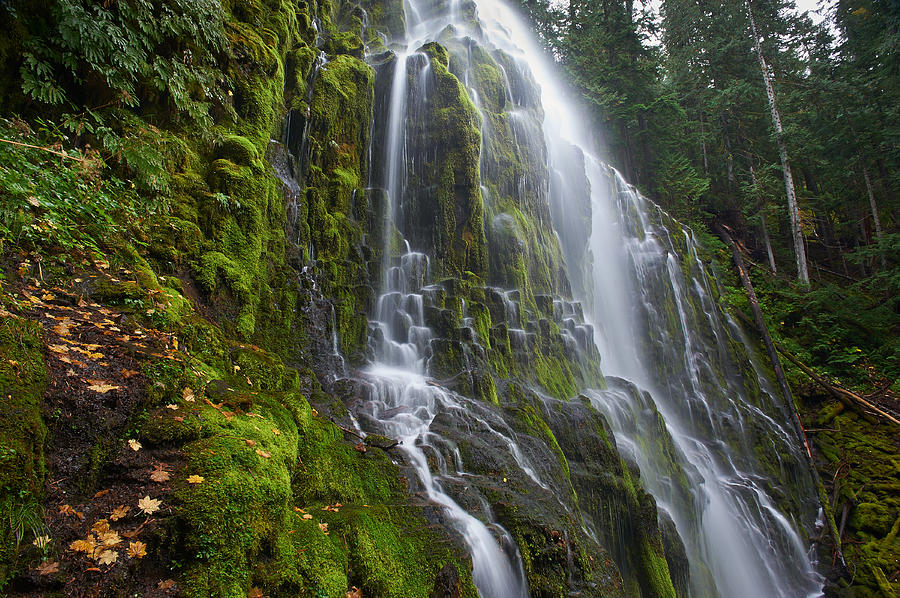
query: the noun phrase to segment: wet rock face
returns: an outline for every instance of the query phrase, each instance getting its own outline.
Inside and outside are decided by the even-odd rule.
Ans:
[[[654,502],[641,489],[637,475],[620,459],[602,415],[578,395],[581,388],[605,386],[591,326],[585,322],[581,304],[571,300],[561,244],[553,230],[548,192],[553,184],[543,137],[540,93],[527,68],[503,52],[445,29],[439,39],[403,56],[383,49],[373,31],[379,28],[388,42],[403,37],[402,11],[396,2],[365,2],[365,14],[339,9],[375,50],[362,63],[350,40],[330,31],[324,44],[325,57],[296,56],[295,63],[308,69],[297,76],[281,146],[270,153],[292,214],[288,236],[294,244],[300,279],[297,361],[313,365],[323,386],[318,408],[352,426],[343,409],[356,414],[363,429],[375,431],[381,423],[364,408],[374,387],[364,376],[350,384],[339,379],[376,358],[380,348],[393,339],[414,348],[433,384],[454,392],[466,408],[439,410],[430,423],[431,442],[422,449],[433,471],[458,468],[467,474],[443,476],[441,488],[469,513],[489,526],[510,556],[518,554],[532,596],[674,596],[666,561],[683,555],[677,536],[661,537]],[[469,594],[472,573],[447,564],[435,575],[431,597]],[[392,147],[388,122],[397,83],[406,86],[400,144]],[[411,465],[396,447],[396,438],[371,435],[366,451],[387,451],[402,464]],[[465,544],[450,518],[438,507],[425,510],[462,549]],[[409,467],[404,476],[414,497],[428,490]],[[408,272],[410,253],[422,267],[408,280],[391,280]],[[379,418],[409,417],[408,407],[398,407]],[[406,160],[392,175],[390,160]],[[464,2],[462,13],[472,15],[473,6]]]

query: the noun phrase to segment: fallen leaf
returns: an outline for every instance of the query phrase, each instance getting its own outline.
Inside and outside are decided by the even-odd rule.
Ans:
[[[133,370],[127,369],[121,371],[121,373],[122,377],[126,379],[130,378],[139,374],[139,372]],[[118,331],[118,328],[114,330]],[[113,330],[112,328],[109,330]]]
[[[301,518],[304,520],[309,520],[313,518],[314,517],[310,514],[307,513],[303,514]]]
[[[260,449],[256,449],[256,453],[262,457],[266,458],[270,458],[271,457],[271,453],[264,451]]]
[[[355,443],[354,448],[355,450],[361,453],[365,453],[367,450],[367,448],[364,442],[360,442],[356,444]]]
[[[302,513],[306,513],[306,511],[304,509],[294,506],[293,509],[295,512]]]
[[[247,446],[252,447],[256,445],[256,442],[253,440],[249,439],[245,439],[245,444],[246,442]]]
[[[69,318],[65,318],[59,323],[53,327],[54,332],[61,336],[68,336],[70,333],[70,329],[74,323]]]
[[[109,488],[104,490],[98,491],[99,492],[95,493],[94,498],[99,498],[109,493],[110,492]]]
[[[110,527],[108,521],[105,519],[101,519],[93,524],[91,530],[96,533],[99,534],[109,531]]]
[[[94,550],[95,546],[92,535],[89,535],[89,540],[77,540],[72,542],[69,546],[70,550],[77,552],[83,552],[88,554],[92,554]]]
[[[101,534],[100,535],[99,539],[103,546],[114,546],[122,542],[120,535],[114,531],[108,531]]]
[[[171,589],[175,587],[176,583],[173,579],[166,579],[168,580],[161,581],[157,584],[157,588],[161,590],[166,590]]]
[[[136,541],[134,542],[130,542],[128,547],[125,553],[131,558],[136,558],[140,559],[146,556],[146,544],[140,541]]]
[[[345,598],[363,598],[362,591],[358,587],[354,586],[345,593]]]
[[[49,345],[48,348],[51,351],[55,353],[67,353],[69,350],[69,348],[63,345]]]
[[[190,484],[199,484],[203,482],[204,481],[204,477],[199,475],[193,474],[195,475],[192,475],[187,478],[187,482]]]
[[[139,451],[142,447],[141,443],[135,439],[129,439],[128,442],[129,447],[134,451]]]
[[[98,560],[98,564],[103,565],[109,565],[115,563],[118,557],[118,552],[111,550],[106,550],[101,553]]]
[[[190,402],[195,402],[195,397],[194,393],[192,389],[186,386],[183,391],[182,396],[185,401]]]
[[[178,410],[178,405],[174,404],[168,404],[167,403],[166,408],[173,410]]]
[[[97,392],[101,394],[104,394],[112,390],[120,389],[121,386],[111,384],[103,383],[99,383],[91,384],[88,388]]]
[[[322,522],[318,523],[319,528],[325,535],[329,535],[328,528],[328,524],[326,523],[320,523]]]
[[[130,509],[131,508],[127,506],[122,505],[114,509],[109,518],[113,521],[117,521],[125,517]]]
[[[264,598],[264,594],[263,594],[262,590],[256,587],[252,587],[248,592],[248,598]]]
[[[170,480],[170,474],[162,469],[157,469],[150,473],[150,479],[155,482],[159,483],[163,483]]]
[[[147,515],[150,515],[159,510],[161,504],[161,500],[157,499],[151,499],[148,495],[138,501],[138,507],[141,511]]]
[[[59,563],[55,561],[47,561],[42,563],[35,569],[39,574],[43,576],[52,574],[58,572]]]
[[[59,513],[66,516],[74,516],[76,512],[74,508],[67,504],[59,505]]]
[[[173,418],[175,421],[182,422],[184,421],[184,417],[182,416],[174,416]]]
[[[273,435],[277,436],[281,435],[281,432],[276,428],[272,428],[272,431]]]
[[[265,419],[264,417],[256,413],[250,412],[249,411],[246,415],[249,417],[253,417],[261,419]]]
[[[51,541],[50,536],[46,535],[37,536],[32,543],[35,546],[43,550]]]

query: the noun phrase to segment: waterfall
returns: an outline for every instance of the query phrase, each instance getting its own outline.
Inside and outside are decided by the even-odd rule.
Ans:
[[[818,596],[821,585],[801,530],[811,528],[818,508],[813,483],[788,422],[790,413],[754,362],[754,348],[716,302],[718,294],[692,234],[632,188],[600,158],[589,130],[526,26],[513,10],[496,0],[434,2],[407,0],[404,4],[406,37],[389,41],[393,50],[386,122],[380,123],[383,153],[371,184],[386,191],[381,287],[369,336],[374,360],[364,371],[367,398],[355,414],[362,434],[377,433],[395,438],[421,492],[437,506],[472,554],[474,581],[483,597],[529,596],[523,566],[511,535],[496,522],[484,497],[459,499],[469,474],[456,444],[435,431],[437,420],[447,413],[490,435],[496,445],[541,489],[548,490],[541,467],[520,450],[518,437],[496,411],[437,384],[430,378],[437,338],[426,316],[441,288],[434,282],[428,247],[418,245],[409,198],[423,191],[411,182],[434,149],[417,144],[415,132],[431,93],[432,57],[419,49],[432,40],[451,47],[455,56],[471,56],[476,45],[510,59],[500,65],[500,94],[486,94],[469,63],[453,65],[481,117],[481,194],[492,215],[484,226],[497,237],[519,224],[496,205],[495,192],[513,197],[538,220],[536,242],[561,246],[573,295],[581,304],[557,299],[551,304],[568,352],[586,354],[597,345],[607,377],[607,387],[584,390],[584,397],[610,421],[621,456],[640,469],[642,482],[674,524],[689,560],[692,597]],[[523,326],[518,291],[486,289],[502,311],[512,351],[525,351],[536,335]],[[501,137],[488,113],[490,105],[502,111],[518,161],[543,168],[521,168],[512,181],[500,176],[505,167],[492,152]],[[463,324],[472,335],[473,320],[462,303]],[[550,282],[565,293],[565,285],[550,274]]]
[[[541,88],[546,117],[544,127],[551,167],[562,182],[586,180],[592,216],[587,248],[564,247],[572,279],[585,281],[576,292],[587,307],[587,318],[594,323],[605,372],[630,381],[631,393],[616,388],[588,391],[594,405],[608,416],[622,447],[630,447],[629,459],[640,465],[645,485],[674,519],[689,555],[694,596],[765,597],[818,596],[822,583],[813,566],[798,528],[813,523],[817,507],[813,483],[781,399],[762,378],[755,379],[733,355],[753,353],[737,326],[721,311],[709,286],[710,275],[699,256],[693,235],[625,183],[619,174],[596,158],[583,118],[569,102],[527,29],[508,6],[489,0],[477,0],[479,16],[491,42],[528,64]],[[565,215],[576,213],[571,190],[560,184],[553,195],[555,226],[563,237],[574,236],[585,225]],[[803,512],[785,513],[774,504],[782,479],[801,491]],[[671,451],[651,450],[658,427],[640,423],[648,407],[662,414]],[[686,488],[672,480],[680,474],[690,484]],[[581,264],[585,276],[571,272]],[[573,149],[584,159],[571,160]]]

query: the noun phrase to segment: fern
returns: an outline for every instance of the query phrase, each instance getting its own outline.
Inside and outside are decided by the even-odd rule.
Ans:
[[[116,102],[126,106],[138,106],[140,93],[152,90],[166,94],[171,101],[176,119],[208,126],[211,102],[223,102],[222,82],[217,64],[217,56],[225,48],[224,14],[220,3],[215,0],[124,0],[102,3],[89,0],[51,0],[48,13],[44,15],[32,15],[32,36],[25,44],[26,50],[21,70],[23,92],[38,102],[55,106],[68,104],[81,105]],[[70,97],[76,89],[79,94],[88,93],[95,97]]]

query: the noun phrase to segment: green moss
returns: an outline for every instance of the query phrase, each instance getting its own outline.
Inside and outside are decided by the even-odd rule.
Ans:
[[[0,420],[0,515],[0,589],[14,571],[18,557],[18,534],[23,542],[30,543],[31,537],[43,527],[43,514],[40,505],[46,471],[44,460],[44,444],[47,432],[41,416],[41,400],[48,381],[39,326],[0,308],[0,412],[3,416]]]
[[[190,404],[179,401],[179,408],[197,415],[177,422],[170,410],[152,414],[143,430],[166,434],[165,440],[195,438],[183,448],[188,459],[174,494],[177,537],[186,566],[181,580],[186,596],[244,596],[251,585],[271,593],[304,596],[342,596],[351,585],[360,586],[367,595],[426,596],[439,569],[449,562],[462,571],[464,596],[476,596],[470,573],[454,546],[436,535],[417,508],[408,506],[394,465],[384,451],[372,448],[364,454],[354,449],[335,425],[318,417],[304,397],[296,392],[297,375],[284,368],[277,356],[241,346],[231,351],[232,362],[238,366],[218,408],[198,401]],[[201,484],[186,484],[183,478],[193,474],[204,476]],[[170,433],[173,426],[184,426],[190,430],[179,436]],[[166,385],[177,388],[185,382],[176,376]],[[332,512],[321,507],[342,503]],[[162,425],[153,418],[170,420]]]

